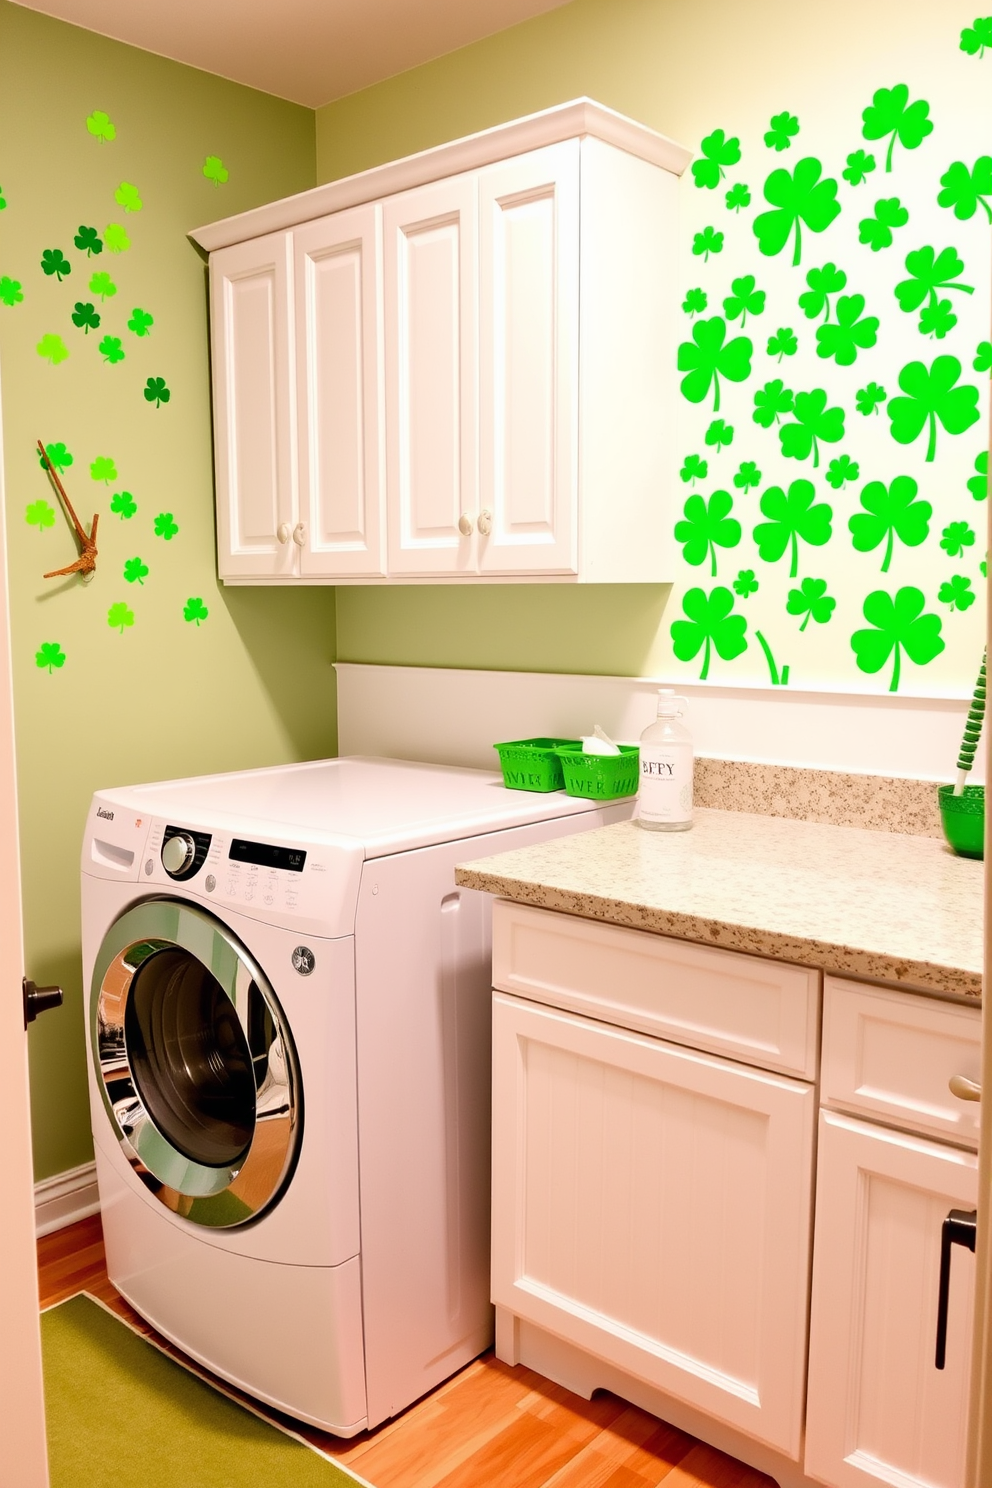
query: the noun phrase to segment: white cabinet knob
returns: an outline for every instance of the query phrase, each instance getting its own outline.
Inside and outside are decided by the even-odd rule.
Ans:
[[[277,527],[276,534],[278,540],[281,544],[285,544],[289,541],[291,533],[290,525],[284,522]]]
[[[957,1099],[976,1102],[981,1100],[981,1085],[961,1075],[955,1074],[949,1081],[949,1090]]]
[[[484,509],[480,511],[478,522],[478,529],[481,535],[488,536],[492,530],[492,515],[490,511]]]
[[[458,523],[458,529],[461,534],[466,537],[471,535],[474,529],[474,523],[470,514],[464,511],[460,517]]]
[[[300,547],[306,546],[306,525],[301,522],[294,527],[292,535],[295,544]]]

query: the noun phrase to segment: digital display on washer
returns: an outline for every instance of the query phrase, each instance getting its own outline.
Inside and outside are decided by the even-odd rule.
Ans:
[[[268,844],[262,844],[240,839],[233,839],[230,847],[229,858],[234,861],[248,863],[275,869],[283,869],[294,872],[303,872],[307,852]]]

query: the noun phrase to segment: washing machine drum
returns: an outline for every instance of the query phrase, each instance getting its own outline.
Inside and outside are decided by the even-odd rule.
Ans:
[[[244,947],[218,920],[191,905],[177,900],[148,899],[120,916],[107,933],[97,956],[91,991],[91,1045],[97,1081],[112,1128],[133,1170],[163,1205],[190,1222],[213,1228],[229,1228],[252,1222],[279,1199],[291,1175],[302,1132],[302,1108],[298,1066],[288,1028],[272,987]]]

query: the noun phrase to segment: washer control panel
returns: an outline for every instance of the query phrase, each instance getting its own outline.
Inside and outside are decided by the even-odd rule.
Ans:
[[[175,881],[184,881],[190,879],[199,871],[206,859],[211,843],[211,835],[170,825],[166,825],[161,848],[161,862],[168,876]]]

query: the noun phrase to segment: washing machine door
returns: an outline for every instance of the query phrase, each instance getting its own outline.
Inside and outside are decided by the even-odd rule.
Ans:
[[[292,1039],[274,991],[248,952],[223,924],[195,906],[178,900],[148,899],[123,914],[106,934],[96,961],[91,991],[91,1046],[98,1085],[116,1137],[136,1174],[163,1205],[192,1223],[213,1228],[230,1228],[251,1222],[277,1201],[291,1175],[302,1132],[302,1095]]]

